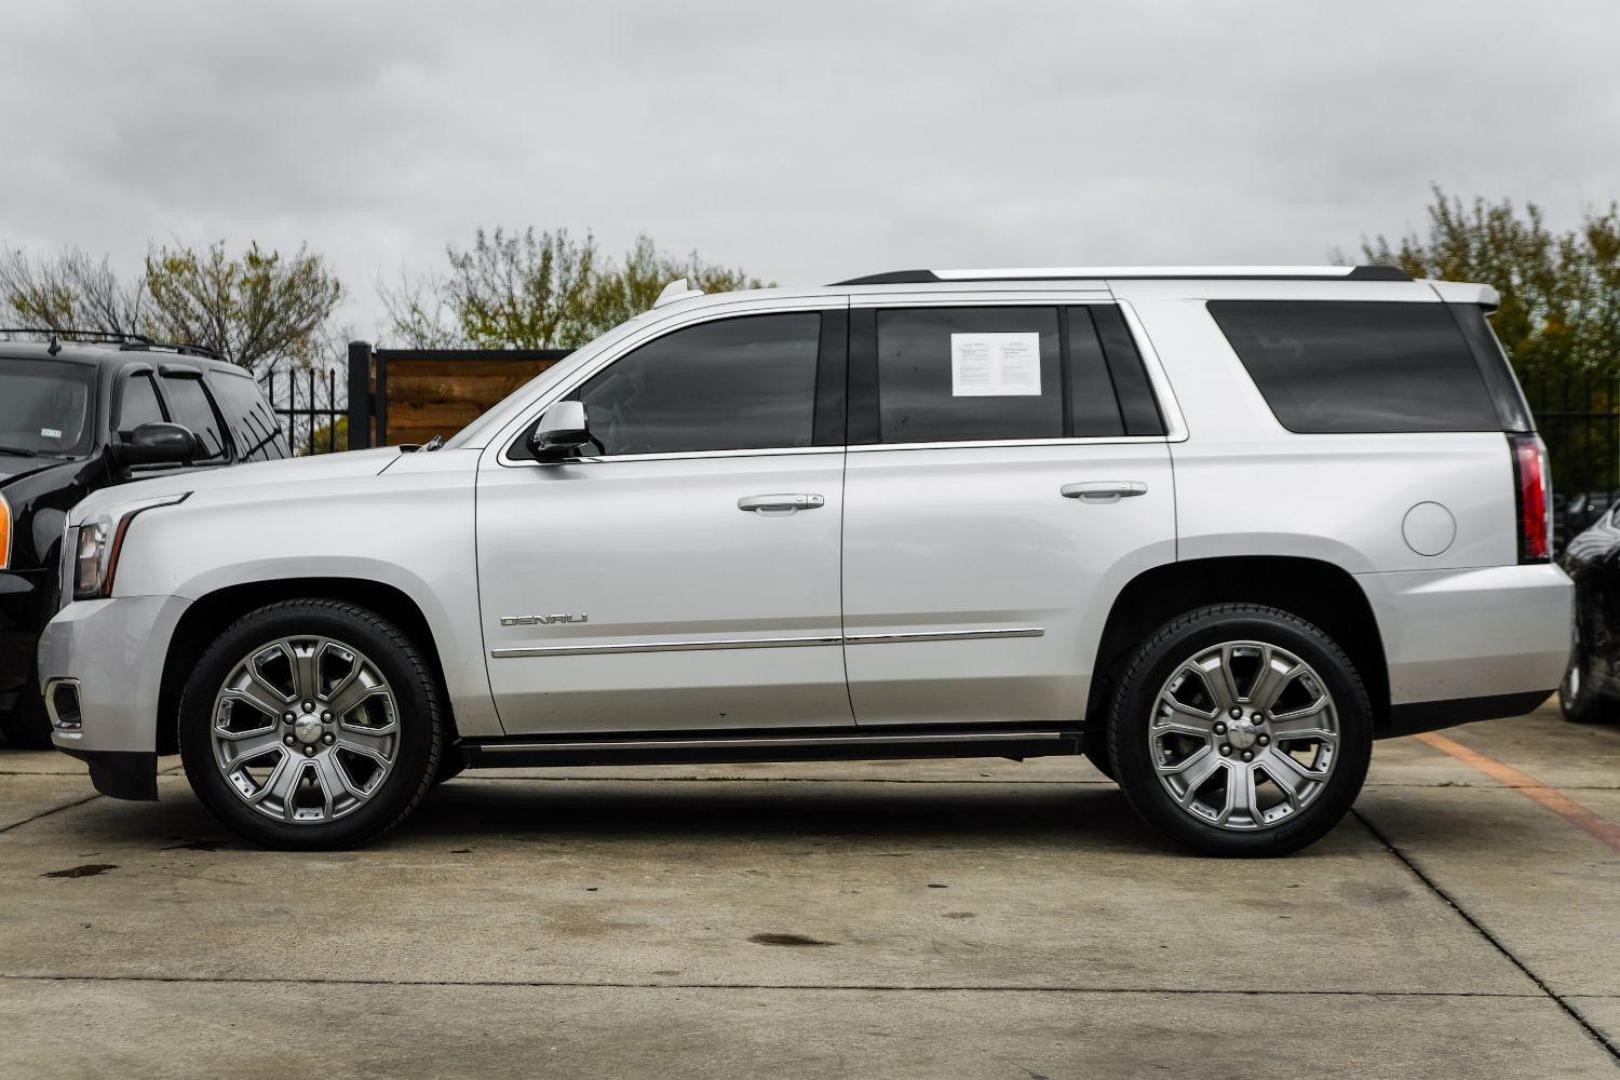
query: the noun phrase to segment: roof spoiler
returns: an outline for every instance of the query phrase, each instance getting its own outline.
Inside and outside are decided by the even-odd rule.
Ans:
[[[1474,305],[1481,307],[1487,314],[1494,312],[1500,307],[1501,299],[1497,289],[1489,285],[1474,283],[1431,280],[1427,282],[1442,301],[1448,303]]]

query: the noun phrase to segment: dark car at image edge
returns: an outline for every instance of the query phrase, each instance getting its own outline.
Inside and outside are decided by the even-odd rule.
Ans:
[[[1561,711],[1567,720],[1582,723],[1620,720],[1620,505],[1612,506],[1570,540],[1558,561],[1576,585],[1570,661],[1558,694]]]
[[[0,342],[0,734],[14,746],[49,746],[49,724],[38,688],[35,655],[39,634],[59,606],[62,586],[58,570],[67,511],[90,493],[109,486],[175,472],[288,457],[288,448],[274,412],[250,374],[198,347],[162,345],[134,336],[0,330],[10,336],[25,334],[49,340]]]

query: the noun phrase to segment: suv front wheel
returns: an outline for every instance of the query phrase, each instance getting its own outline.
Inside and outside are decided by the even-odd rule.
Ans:
[[[1224,604],[1191,611],[1164,625],[1137,648],[1114,692],[1109,717],[1109,749],[1118,780],[1137,813],[1177,841],[1212,855],[1279,855],[1298,850],[1325,835],[1348,811],[1364,781],[1371,754],[1371,709],[1362,681],[1346,654],[1323,632],[1291,613],[1258,605]]]
[[[180,748],[190,785],[210,812],[235,831],[266,846],[299,849],[329,849],[365,844],[396,826],[422,798],[439,772],[444,735],[435,681],[418,646],[388,620],[361,606],[325,599],[300,599],[262,606],[231,625],[200,658],[185,686],[180,707]]]

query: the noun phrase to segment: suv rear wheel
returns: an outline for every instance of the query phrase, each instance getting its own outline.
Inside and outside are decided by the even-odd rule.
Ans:
[[[1326,834],[1348,811],[1364,781],[1371,753],[1371,708],[1360,677],[1342,650],[1317,628],[1290,613],[1264,606],[1227,604],[1193,610],[1167,623],[1138,647],[1114,693],[1109,718],[1109,748],[1118,780],[1137,813],[1174,839],[1201,852],[1217,855],[1279,855],[1298,850]]]
[[[1574,622],[1569,663],[1559,689],[1558,697],[1561,716],[1573,723],[1590,723],[1603,719],[1605,705],[1591,676],[1590,660],[1582,647],[1578,618]]]
[[[356,604],[305,598],[256,609],[229,627],[198,661],[184,689],[180,707],[180,745],[187,776],[198,797],[215,816],[238,833],[269,847],[327,849],[367,843],[394,827],[416,806],[439,772],[444,735],[436,688],[421,650],[391,622]]]

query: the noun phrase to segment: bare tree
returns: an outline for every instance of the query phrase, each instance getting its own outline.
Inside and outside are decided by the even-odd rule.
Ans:
[[[7,322],[57,331],[82,330],[118,334],[140,333],[151,305],[143,276],[121,281],[105,255],[98,261],[81,249],[67,248],[57,255],[33,256],[18,248],[0,252],[0,301],[9,309]]]
[[[415,279],[402,272],[397,286],[392,287],[379,280],[376,289],[387,317],[388,334],[408,347],[427,349],[451,349],[471,347],[466,334],[455,318],[450,306],[447,283],[435,274]]]
[[[478,228],[470,249],[447,248],[449,275],[414,280],[404,274],[397,289],[379,283],[378,292],[390,319],[389,334],[412,347],[575,348],[630,317],[648,309],[666,284],[683,276],[708,292],[761,286],[743,272],[705,263],[694,253],[683,259],[660,253],[651,239],[641,235],[620,264],[601,253],[592,234],[577,242],[566,230],[536,232],[533,228],[511,232]]]

